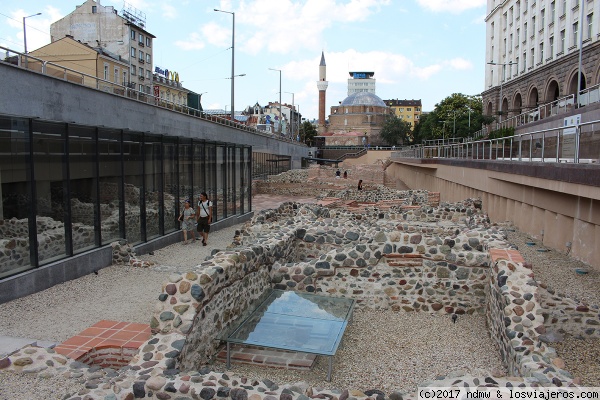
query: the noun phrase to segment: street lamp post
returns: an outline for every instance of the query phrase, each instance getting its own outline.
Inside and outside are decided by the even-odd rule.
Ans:
[[[291,133],[292,140],[294,140],[295,137],[294,132],[294,109],[295,111],[294,102],[294,98],[295,94],[292,92],[286,92],[284,93],[291,94],[292,94],[292,108],[290,114]]]
[[[493,62],[489,62],[486,64],[493,65],[502,65],[503,69],[502,70],[502,78],[500,81],[500,103],[499,107],[500,123],[502,120],[502,105],[503,101],[502,94],[502,88],[503,82],[505,79],[505,69],[506,65],[512,66],[510,65],[514,64],[512,61],[507,63],[496,63],[492,61]],[[511,73],[511,71],[508,72]]]
[[[269,70],[278,71],[279,73],[279,115],[280,121],[279,125],[279,129],[280,137],[282,134],[282,121],[283,117],[282,113],[282,109],[281,94],[282,94],[281,89],[281,76],[282,72],[280,69],[268,68]]]
[[[232,44],[231,48],[232,52],[231,73],[231,119],[233,123],[234,121],[234,77],[235,79],[234,70],[234,58],[235,50],[234,52],[235,34],[235,12],[223,11],[224,10],[214,9],[214,11],[219,12],[227,13],[232,15]]]
[[[43,13],[37,13],[35,14],[23,17],[23,25],[24,45],[24,54],[26,55],[25,58],[25,68],[28,68],[28,61],[27,52],[28,54],[27,48],[26,29],[26,18],[28,18],[41,15]]]

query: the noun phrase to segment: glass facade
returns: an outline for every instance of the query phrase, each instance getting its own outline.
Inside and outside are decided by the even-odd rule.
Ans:
[[[0,195],[2,199],[0,210],[0,279],[93,249],[123,238],[132,244],[144,242],[180,229],[177,218],[184,201],[189,198],[195,204],[200,193],[206,191],[214,205],[213,221],[248,212],[251,208],[250,187],[252,166],[251,147],[230,143],[220,143],[154,134],[6,116],[0,115]]]

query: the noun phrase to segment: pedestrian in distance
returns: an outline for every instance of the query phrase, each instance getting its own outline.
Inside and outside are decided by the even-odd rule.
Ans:
[[[197,208],[197,214],[198,218],[197,223],[197,230],[203,238],[202,242],[203,246],[207,245],[208,236],[210,231],[210,225],[212,222],[212,202],[209,200],[206,192],[202,192],[199,197]]]
[[[358,182],[357,190],[363,190],[362,182],[364,181],[360,180]]]
[[[189,231],[190,237],[189,242],[196,240],[194,231],[196,218],[195,217],[195,212],[191,205],[190,200],[186,200],[181,214],[178,220],[181,222],[181,227],[183,234],[183,243],[184,245],[188,244],[188,240],[187,236]]]

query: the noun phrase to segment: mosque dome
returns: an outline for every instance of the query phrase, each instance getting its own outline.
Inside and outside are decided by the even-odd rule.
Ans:
[[[372,106],[387,107],[381,98],[376,95],[372,93],[366,92],[357,92],[352,94],[346,98],[342,101],[341,106],[361,106],[365,105],[368,106]]]

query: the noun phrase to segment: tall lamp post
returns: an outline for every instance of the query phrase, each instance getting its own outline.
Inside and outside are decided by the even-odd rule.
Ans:
[[[232,44],[231,48],[232,52],[231,73],[231,119],[233,123],[235,121],[234,116],[234,77],[235,79],[234,70],[234,57],[235,51],[234,53],[235,33],[235,12],[232,12],[216,9],[213,11],[227,13],[232,15]]]
[[[294,136],[295,131],[294,126],[294,109],[295,111],[294,102],[294,98],[295,94],[292,92],[286,92],[284,93],[291,94],[292,94],[292,107],[290,115],[291,132],[292,140],[295,140],[295,134]]]
[[[279,127],[279,132],[281,136],[282,134],[282,121],[283,117],[282,113],[282,109],[281,94],[282,94],[281,89],[281,76],[282,72],[280,69],[268,68],[269,70],[278,71],[279,73],[279,111],[280,117],[279,115],[280,120]]]
[[[23,17],[23,25],[24,45],[24,53],[26,56],[28,52],[27,49],[26,28],[26,18],[28,18],[41,15],[42,14],[41,12],[35,14]],[[29,57],[25,56],[25,68],[29,67],[28,66],[28,58]]]
[[[487,63],[489,65],[502,65],[502,78],[500,81],[500,103],[499,107],[500,123],[502,120],[502,112],[503,114],[502,107],[503,102],[502,93],[502,88],[503,82],[505,79],[505,69],[506,65],[510,66],[514,64],[512,61],[507,63],[497,63],[492,61]],[[511,73],[511,71],[508,72]]]

